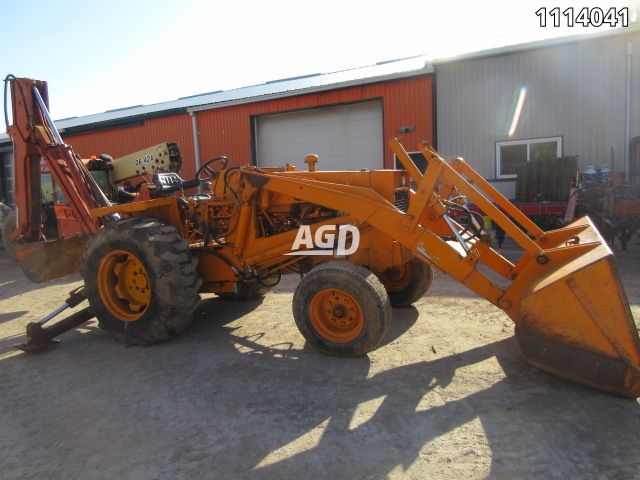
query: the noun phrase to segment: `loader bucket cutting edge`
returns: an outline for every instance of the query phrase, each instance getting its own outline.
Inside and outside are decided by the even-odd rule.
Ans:
[[[640,341],[635,323],[617,271],[613,254],[589,219],[580,219],[572,225],[587,221],[589,225],[579,236],[581,241],[600,241],[596,247],[561,265],[554,266],[531,283],[527,292],[523,295],[516,321],[516,338],[526,359],[535,366],[556,375],[603,390],[634,398],[640,397]]]

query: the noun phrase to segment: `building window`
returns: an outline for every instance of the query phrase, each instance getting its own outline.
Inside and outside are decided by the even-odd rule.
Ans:
[[[516,178],[517,166],[528,161],[539,159],[556,158],[562,156],[562,137],[550,137],[548,138],[543,138],[523,140],[505,141],[496,143],[496,166],[497,178]]]

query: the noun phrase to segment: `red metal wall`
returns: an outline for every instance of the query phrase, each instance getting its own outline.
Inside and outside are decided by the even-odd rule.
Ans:
[[[398,136],[408,150],[415,150],[415,146],[422,140],[433,142],[432,76],[424,76],[347,88],[323,92],[197,112],[201,161],[205,161],[218,155],[228,155],[232,163],[238,165],[252,162],[251,117],[269,113],[290,111],[377,99],[382,99],[384,112],[384,142]],[[392,168],[393,155],[385,145],[385,167]],[[405,126],[415,126],[415,132],[400,134],[398,129]]]
[[[65,142],[73,146],[74,150],[83,158],[106,153],[116,158],[160,143],[174,141],[180,144],[183,161],[183,166],[181,174],[184,178],[192,178],[195,174],[195,167],[192,128],[190,117],[187,113],[157,118],[147,119],[140,125],[132,125],[78,134],[63,135]]]
[[[252,117],[263,114],[299,110],[382,98],[384,113],[384,142],[398,136],[408,150],[415,150],[415,146],[422,140],[433,142],[432,76],[423,76],[365,85],[291,97],[213,109],[197,112],[201,163],[220,154],[229,156],[233,165],[252,163]],[[181,147],[184,165],[181,174],[186,179],[195,175],[195,166],[191,118],[187,113],[158,118],[145,119],[141,125],[125,126],[97,131],[63,136],[82,158],[104,153],[117,157],[166,141],[177,141]],[[393,156],[385,144],[385,167],[392,168]],[[398,128],[407,126],[416,127],[413,133],[399,133]]]

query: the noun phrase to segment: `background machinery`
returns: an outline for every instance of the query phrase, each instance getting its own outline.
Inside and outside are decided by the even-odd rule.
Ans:
[[[48,115],[46,82],[12,77],[7,78],[11,88],[13,123],[7,128],[14,142],[18,223],[9,236],[25,274],[35,281],[51,280],[79,268],[86,285],[72,294],[58,311],[28,326],[28,341],[22,348],[30,351],[49,345],[54,336],[95,316],[101,327],[126,343],[149,344],[170,338],[188,325],[203,291],[243,298],[258,296],[288,273],[305,274],[292,297],[295,322],[308,342],[325,353],[346,356],[364,355],[379,345],[388,329],[393,307],[411,304],[423,295],[431,283],[432,269],[437,267],[501,309],[515,322],[517,340],[528,361],[546,371],[631,398],[640,396],[640,340],[616,270],[613,254],[587,216],[557,230],[544,232],[458,157],[447,164],[428,144],[418,146],[428,165],[423,176],[399,142],[392,140],[390,146],[406,170],[387,170],[324,172],[316,169],[317,157],[307,156],[308,171],[284,168],[230,167],[225,156],[212,159],[199,169],[196,179],[184,181],[175,173],[154,173],[131,202],[111,204],[70,146],[64,144]],[[66,201],[54,206],[57,233],[44,233],[37,173],[43,157]],[[478,216],[465,207],[470,201],[522,247],[522,256],[513,263],[494,250]],[[48,328],[42,325],[67,306],[78,305],[86,296],[90,305]],[[61,255],[84,259],[71,265],[57,261]],[[467,223],[453,219],[461,210],[466,212]],[[186,194],[197,186],[200,193]]]
[[[109,201],[123,203],[142,198],[135,193],[143,184],[143,176],[161,172],[179,172],[182,166],[182,160],[178,143],[166,142],[114,159],[108,155],[104,154],[81,160]],[[55,205],[65,204],[64,194],[53,180],[47,162],[41,162],[40,177],[40,192],[44,229],[44,233],[57,238],[59,228],[64,228],[64,224],[58,224]],[[16,213],[0,202],[0,237],[7,252],[11,257],[15,259],[14,244],[8,241],[9,236],[17,226],[17,220]]]
[[[173,142],[166,142],[114,159],[108,155],[103,154],[83,162],[109,200],[119,203],[125,203],[136,198],[134,194],[143,184],[143,177],[153,175],[154,173],[179,172],[182,166],[182,160],[179,145]]]

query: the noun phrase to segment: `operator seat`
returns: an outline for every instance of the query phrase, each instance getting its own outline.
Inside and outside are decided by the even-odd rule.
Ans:
[[[152,180],[156,188],[156,191],[162,193],[171,193],[180,190],[182,190],[199,187],[200,183],[199,179],[195,179],[184,181],[176,172],[168,172],[164,173],[156,173],[152,175]]]

